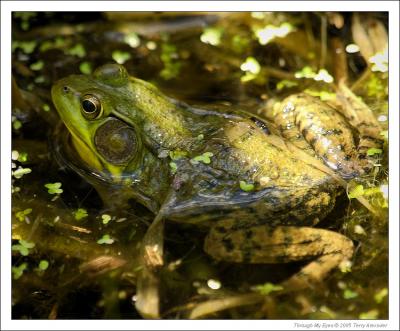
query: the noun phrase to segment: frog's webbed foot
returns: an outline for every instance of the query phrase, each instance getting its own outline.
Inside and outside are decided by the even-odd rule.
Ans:
[[[353,244],[351,240],[341,234],[327,230],[307,227],[282,226],[272,227],[265,225],[256,226],[245,229],[231,229],[227,226],[219,224],[212,228],[205,241],[205,251],[217,260],[241,263],[283,263],[307,260],[313,260],[297,273],[283,283],[285,289],[291,291],[308,287],[324,279],[329,272],[343,261],[350,259],[353,253]]]

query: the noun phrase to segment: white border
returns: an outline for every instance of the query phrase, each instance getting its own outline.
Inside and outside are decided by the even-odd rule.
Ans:
[[[342,323],[352,325],[347,329],[358,330],[371,329],[367,323],[387,324],[383,329],[392,330],[399,329],[399,214],[398,206],[399,195],[399,96],[398,92],[399,88],[399,3],[395,1],[251,1],[134,1],[78,1],[1,1],[1,8],[1,157],[1,288],[1,329],[20,330],[68,330],[79,329],[96,330],[119,329],[123,330],[136,329],[164,329],[168,330],[199,329],[253,329],[257,330],[268,329],[282,330],[287,329],[305,329],[309,325],[308,329],[319,329],[323,327],[316,328],[313,321],[279,320],[265,320],[257,321],[239,320],[181,321],[165,320],[161,321],[125,320],[121,321],[109,320],[65,320],[59,321],[33,320],[11,320],[11,287],[11,240],[10,236],[11,226],[11,175],[10,171],[11,149],[11,83],[11,11],[69,11],[73,10],[86,11],[214,11],[358,11],[389,11],[389,44],[390,82],[389,91],[390,109],[389,113],[390,159],[390,183],[389,187],[390,201],[390,274],[389,313],[390,321],[361,321],[357,320],[343,321],[322,321],[334,329],[338,329]],[[305,326],[296,327],[296,322]]]

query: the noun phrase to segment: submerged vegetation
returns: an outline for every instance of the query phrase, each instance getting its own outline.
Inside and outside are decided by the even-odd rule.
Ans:
[[[60,129],[58,116],[51,101],[50,88],[55,81],[71,74],[90,74],[99,65],[112,62],[123,64],[131,75],[152,82],[165,93],[190,104],[209,107],[239,107],[260,116],[267,116],[267,110],[276,107],[283,98],[293,93],[304,92],[339,108],[344,90],[369,107],[382,127],[383,148],[371,148],[366,152],[377,159],[370,173],[344,184],[347,192],[337,202],[338,207],[320,225],[339,232],[354,240],[356,250],[353,259],[343,264],[312,291],[300,291],[294,294],[281,294],[280,282],[300,269],[301,263],[274,265],[237,265],[214,261],[202,251],[203,233],[191,227],[166,224],[165,249],[168,263],[159,274],[162,293],[162,318],[383,319],[388,317],[388,85],[387,16],[383,13],[209,13],[31,13],[17,12],[13,15],[12,48],[13,73],[12,90],[12,140],[13,318],[61,319],[66,318],[142,318],[135,308],[139,287],[138,274],[142,269],[140,243],[154,216],[148,210],[134,202],[128,206],[119,206],[106,191],[96,192],[88,181],[75,173],[76,166],[61,159],[55,151]],[[176,173],[179,159],[186,156],[184,151],[169,152],[169,168]],[[214,153],[206,152],[189,160],[199,167],[212,161]],[[240,189],[246,192],[254,190],[254,183],[240,181]]]

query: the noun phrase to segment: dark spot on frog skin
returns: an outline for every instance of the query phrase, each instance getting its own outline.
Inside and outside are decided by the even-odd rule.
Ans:
[[[245,235],[246,239],[252,239],[252,238],[254,234],[252,230],[250,229],[249,229],[245,231]]]
[[[253,116],[253,117],[249,118],[261,129],[262,129],[262,131],[268,135],[270,134],[270,130],[268,128],[267,124],[263,121]]]
[[[234,250],[234,246],[231,239],[227,238],[222,240],[222,244],[223,244],[227,252],[230,252]]]
[[[216,226],[215,229],[216,231],[222,234],[223,234],[227,233],[227,229],[225,227],[221,226]]]
[[[252,259],[254,253],[252,249],[244,249],[242,254],[243,262],[244,263],[250,263]]]
[[[324,136],[335,135],[340,135],[344,132],[342,130],[338,129],[332,129],[328,130],[321,134]]]
[[[316,143],[318,142],[318,137],[316,136],[314,136],[309,143],[310,143],[310,145],[314,148]]]
[[[284,242],[288,244],[292,243],[293,241],[293,237],[287,233],[285,233],[284,238]]]
[[[382,142],[382,140],[378,138],[372,137],[367,135],[363,135],[362,138],[362,139],[367,140],[369,140],[373,142],[373,143],[377,143],[381,144]]]

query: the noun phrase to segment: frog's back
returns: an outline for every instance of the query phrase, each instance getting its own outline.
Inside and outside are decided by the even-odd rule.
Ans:
[[[235,218],[239,225],[238,219],[249,225],[254,223],[293,224],[306,224],[318,216],[324,216],[334,204],[336,186],[330,176],[306,162],[289,150],[282,138],[263,129],[253,121],[245,118],[226,121],[223,129],[210,136],[204,150],[211,152],[213,156],[210,164],[198,164],[194,166],[184,160],[179,161],[178,172],[175,178],[176,185],[173,201],[168,209],[167,213],[171,219],[182,222],[208,223],[223,219]],[[247,191],[239,183],[246,184],[252,184],[251,189]]]

